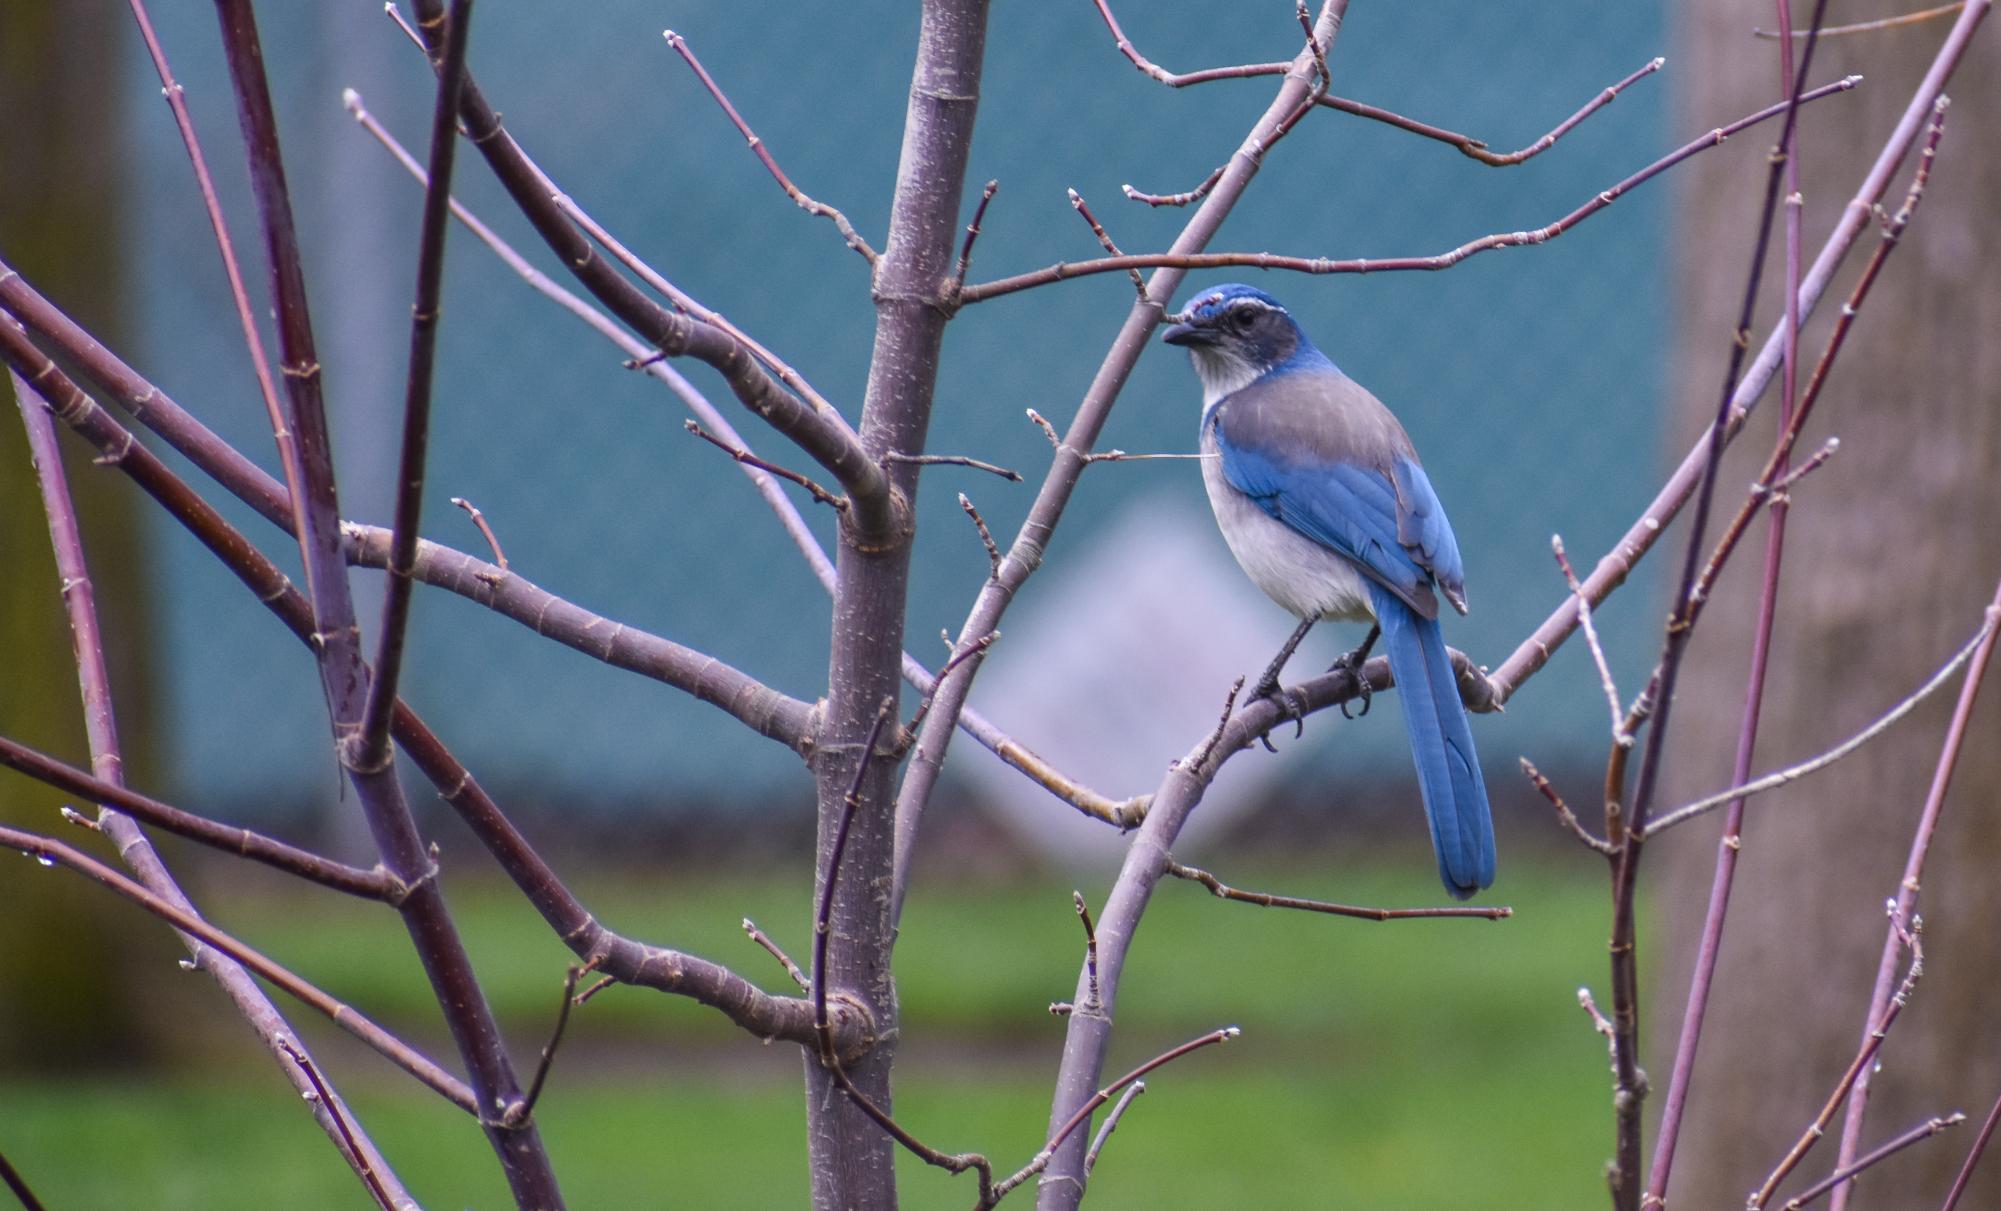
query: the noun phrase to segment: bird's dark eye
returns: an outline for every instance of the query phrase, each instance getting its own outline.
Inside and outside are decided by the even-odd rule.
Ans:
[[[1255,324],[1256,316],[1248,307],[1229,312],[1228,322],[1232,329],[1239,333],[1248,333]]]

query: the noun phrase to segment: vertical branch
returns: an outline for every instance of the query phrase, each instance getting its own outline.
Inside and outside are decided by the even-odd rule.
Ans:
[[[390,760],[390,718],[396,698],[410,606],[424,482],[446,236],[450,219],[451,182],[457,137],[457,111],[463,83],[472,0],[452,0],[439,69],[418,252],[401,453],[379,645],[360,732],[357,760],[365,768],[382,768]]]
[[[496,1023],[445,903],[433,860],[425,847],[391,764],[363,765],[356,743],[366,708],[369,675],[359,653],[358,630],[342,552],[332,454],[322,395],[320,366],[305,294],[303,272],[263,57],[250,0],[215,0],[249,162],[251,184],[261,217],[277,315],[289,420],[298,444],[303,496],[296,516],[312,609],[316,652],[338,751],[387,869],[412,890],[399,909],[478,1096],[480,1120],[517,1202],[523,1207],[560,1208],[564,1201],[533,1121],[503,1122],[505,1110],[522,1096]],[[424,19],[434,29],[444,15],[435,3]]]
[[[106,782],[124,786],[122,754],[93,586],[48,403],[26,380],[9,370],[9,377],[27,433],[30,454],[40,486],[72,639],[93,773]],[[323,1089],[295,1064],[279,1064],[301,1095],[320,1093],[320,1099],[307,1101],[314,1117],[356,1174],[375,1183],[391,1207],[416,1206],[375,1146],[330,1085]],[[284,1057],[304,1053],[289,1024],[241,965],[192,934],[177,931],[194,965],[208,972],[267,1048]],[[193,915],[198,912],[137,823],[125,814],[101,806],[95,822],[142,885],[172,906]]]
[[[894,841],[892,810],[895,762],[867,762],[862,746],[882,702],[898,694],[911,552],[908,522],[885,534],[844,515],[840,529],[825,719],[814,763],[818,805],[817,869],[827,896],[831,942],[822,971],[829,987],[862,1004],[881,1028],[878,1044],[843,1069],[867,1100],[888,1113],[897,1011],[890,957],[895,933],[890,891]],[[921,453],[925,448],[944,328],[951,313],[955,247],[985,49],[988,0],[929,0],[924,4],[887,237],[873,277],[878,322],[858,436],[869,458],[880,461],[891,451]],[[813,1199],[818,1208],[895,1207],[894,1151],[891,1139],[837,1086],[836,1075],[809,1052],[804,1058]],[[848,755],[864,762],[837,886],[829,864],[855,768]],[[901,516],[915,494],[919,465],[887,461],[885,468]]]

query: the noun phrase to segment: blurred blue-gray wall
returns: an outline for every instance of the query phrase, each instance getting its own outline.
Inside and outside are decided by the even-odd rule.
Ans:
[[[853,418],[858,412],[874,322],[864,265],[777,189],[659,33],[682,31],[802,189],[841,207],[879,244],[895,170],[917,18],[912,4],[486,2],[471,35],[474,71],[516,136],[566,190],[680,285],[767,341]],[[1283,297],[1338,362],[1402,415],[1461,536],[1474,612],[1449,637],[1494,664],[1562,598],[1547,539],[1560,530],[1581,563],[1599,556],[1652,494],[1660,458],[1665,189],[1657,182],[1545,247],[1489,253],[1447,273],[1252,279]],[[595,610],[706,650],[796,695],[818,695],[827,645],[826,599],[732,464],[682,431],[680,405],[456,229],[451,240],[426,534],[473,551],[484,544],[445,498],[464,495],[487,510],[518,573]],[[395,457],[419,191],[340,108],[347,86],[414,149],[425,144],[432,80],[420,57],[370,2],[263,5],[264,33],[302,229],[348,514],[382,522]],[[419,596],[405,693],[487,783],[553,806],[667,812],[711,805],[771,814],[807,800],[799,764],[683,695],[592,662],[446,593]],[[1089,0],[996,3],[967,209],[988,176],[1002,182],[975,257],[975,280],[1099,252],[1063,194],[1077,187],[1127,251],[1164,248],[1184,216],[1124,201],[1122,182],[1160,193],[1189,188],[1226,157],[1270,98],[1270,82],[1225,82],[1174,92],[1140,76],[1116,52]],[[1490,170],[1441,145],[1330,111],[1316,114],[1274,153],[1214,247],[1346,257],[1436,253],[1488,232],[1544,225],[1687,137],[1663,124],[1672,63],[1539,158]],[[971,308],[950,327],[931,445],[1022,469],[1028,486],[943,467],[925,474],[908,645],[933,659],[941,627],[956,631],[987,570],[953,495],[971,493],[1004,543],[1019,524],[1049,453],[1025,406],[1066,424],[1131,299],[1125,278],[1104,274]],[[1404,3],[1355,3],[1332,58],[1338,92],[1515,148],[1664,49],[1659,5]],[[196,804],[326,805],[336,792],[321,695],[304,652],[185,535],[154,518],[174,793]],[[164,106],[139,89],[123,135],[141,184],[140,367],[269,468],[276,462],[205,222]],[[1289,57],[1299,42],[1289,0],[1252,4],[1126,3],[1125,28],[1154,59],[1175,69]],[[211,14],[203,6],[159,6],[155,16],[195,113],[258,292],[264,271]],[[1602,751],[1603,702],[1579,650],[1479,729],[1491,778],[1510,777],[1516,754]],[[1144,357],[1108,427],[1104,444],[1136,451],[1191,449],[1198,392],[1181,355],[1163,348]],[[1090,470],[1049,556],[1056,569],[1133,501],[1167,496],[1204,512],[1193,465],[1152,461]],[[552,273],[557,269],[466,147],[459,195]],[[1626,592],[1605,613],[1629,682],[1647,657],[1655,610],[1644,592]],[[1389,723],[1349,731],[1385,772],[1402,769],[1401,739]],[[1262,601],[1256,623],[1276,647],[1290,621]],[[747,418],[744,432],[780,461],[801,461]],[[296,561],[268,525],[235,511],[275,555]],[[1308,656],[1323,663],[1354,635],[1322,635]],[[372,615],[380,581],[364,573],[357,593]],[[739,416],[712,374],[688,373]],[[136,48],[123,70],[151,78]]]

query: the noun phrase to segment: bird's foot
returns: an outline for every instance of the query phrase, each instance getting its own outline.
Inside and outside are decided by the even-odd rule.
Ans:
[[[1341,656],[1329,667],[1329,671],[1346,671],[1355,680],[1357,696],[1361,702],[1360,709],[1351,714],[1347,701],[1338,704],[1344,719],[1357,719],[1367,715],[1372,704],[1373,691],[1362,671],[1368,655],[1380,633],[1379,628],[1373,627],[1361,644]]]
[[[1272,699],[1280,712],[1274,726],[1290,718],[1296,723],[1295,740],[1303,736],[1304,714],[1295,698],[1278,685],[1276,676],[1269,674],[1262,679],[1245,700],[1246,706],[1264,699]],[[1270,734],[1268,730],[1258,737],[1260,743],[1271,753],[1277,751],[1270,739]]]

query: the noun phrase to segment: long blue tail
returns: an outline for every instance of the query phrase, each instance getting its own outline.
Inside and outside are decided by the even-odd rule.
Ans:
[[[1496,857],[1490,810],[1470,730],[1438,621],[1418,616],[1391,592],[1371,582],[1369,587],[1404,716],[1441,877],[1448,892],[1460,900],[1493,883]]]

